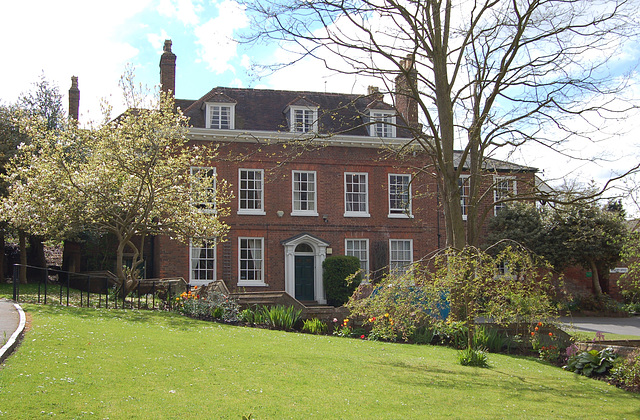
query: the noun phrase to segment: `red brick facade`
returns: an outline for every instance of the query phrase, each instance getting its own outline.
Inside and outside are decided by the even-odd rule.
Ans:
[[[404,121],[416,125],[417,111],[407,98],[396,98],[404,112],[397,113],[391,106],[381,101],[381,95],[374,89],[364,96],[351,95],[224,88],[216,88],[198,100],[175,100],[194,126],[191,132],[192,143],[220,145],[218,159],[210,164],[219,179],[225,179],[236,196],[230,204],[231,214],[225,221],[231,228],[225,241],[217,244],[214,251],[197,248],[192,252],[190,246],[162,237],[154,238],[153,277],[182,277],[194,284],[201,284],[213,279],[224,280],[230,290],[262,291],[266,290],[285,291],[298,298],[300,272],[304,269],[301,257],[313,258],[306,275],[313,277],[313,292],[301,299],[325,303],[321,264],[327,256],[348,254],[347,240],[365,240],[350,243],[367,262],[370,274],[384,272],[391,263],[401,264],[421,259],[444,245],[444,221],[438,199],[438,190],[428,157],[418,152],[399,157],[382,146],[407,143],[410,139],[409,131],[402,128]],[[248,196],[242,192],[240,170],[262,170],[260,214],[240,214],[241,198]],[[294,171],[305,171],[304,176],[312,176],[313,198],[310,211],[294,212]],[[390,184],[410,180],[410,215],[390,210]],[[168,41],[161,62],[161,82],[164,89],[175,86],[175,56]],[[395,117],[397,124],[387,140],[372,135],[374,112]],[[346,173],[359,191],[358,200],[365,196],[361,190],[366,185],[366,212],[348,212]],[[315,119],[311,132],[300,135],[295,133],[293,108],[311,110]],[[505,174],[532,183],[535,170],[507,164]],[[487,189],[493,182],[493,175],[502,171],[494,166],[487,174]],[[313,140],[313,131],[333,136]],[[485,206],[492,206],[493,196],[488,194]],[[407,84],[400,79],[397,84],[407,90]],[[362,203],[358,202],[353,208],[361,209]]]

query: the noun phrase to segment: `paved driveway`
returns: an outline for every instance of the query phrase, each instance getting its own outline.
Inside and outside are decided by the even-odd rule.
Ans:
[[[578,330],[595,332],[599,331],[604,333],[628,335],[636,335],[640,338],[640,317],[636,316],[637,317],[619,318],[591,317],[561,317],[561,322],[567,326],[571,330]]]

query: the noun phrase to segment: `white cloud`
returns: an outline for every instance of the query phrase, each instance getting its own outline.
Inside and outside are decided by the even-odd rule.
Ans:
[[[147,39],[152,46],[157,49],[159,54],[163,51],[164,41],[171,38],[170,37],[167,32],[163,29],[159,34],[151,33],[147,35]]]
[[[201,0],[160,0],[157,10],[160,15],[175,18],[186,25],[196,25],[200,22],[198,15],[202,10]]]
[[[71,76],[78,76],[81,93],[81,121],[89,117],[99,119],[99,98],[119,92],[117,84],[127,62],[132,60],[139,52],[136,48],[118,39],[122,23],[145,8],[151,0],[117,0],[100,5],[82,0],[66,0],[57,2],[35,0],[28,2],[9,2],[3,5],[3,21],[0,27],[0,37],[3,41],[3,56],[12,63],[0,67],[0,78],[3,82],[1,101],[14,102],[22,92],[29,90],[42,72],[49,81],[58,85],[64,95],[63,102],[66,109],[67,101],[66,95],[71,84]],[[26,29],[24,17],[28,17],[29,25]]]
[[[209,20],[203,24],[195,28],[196,41],[201,47],[198,51],[199,58],[206,63],[209,70],[219,74],[229,70],[233,71],[230,61],[237,56],[237,42],[233,40],[234,30],[245,28],[249,23],[244,7],[231,0],[226,0],[216,4],[219,12],[218,16]]]

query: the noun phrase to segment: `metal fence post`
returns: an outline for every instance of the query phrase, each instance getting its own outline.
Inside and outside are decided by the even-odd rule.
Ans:
[[[44,287],[44,303],[46,306],[47,302],[47,294],[48,272],[48,268],[45,268]]]
[[[18,303],[19,291],[19,266],[15,263],[13,269],[13,274],[12,278],[13,280],[13,300]]]

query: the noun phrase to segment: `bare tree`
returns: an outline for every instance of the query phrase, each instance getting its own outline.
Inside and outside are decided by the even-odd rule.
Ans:
[[[255,18],[251,26],[255,31],[246,41],[277,41],[297,55],[288,63],[276,63],[272,69],[291,64],[307,56],[322,60],[328,69],[351,75],[375,77],[383,81],[413,135],[410,145],[417,145],[428,153],[439,183],[445,218],[447,245],[457,248],[477,244],[479,231],[489,209],[480,203],[494,189],[490,161],[531,143],[565,154],[563,143],[570,139],[594,143],[602,134],[602,122],[627,117],[637,106],[622,97],[631,79],[610,66],[612,58],[638,34],[635,0],[327,0],[258,0],[245,3]],[[468,216],[464,223],[460,200],[460,182],[462,171],[470,173]],[[514,195],[504,195],[503,200],[534,198],[541,193],[531,184]]]

